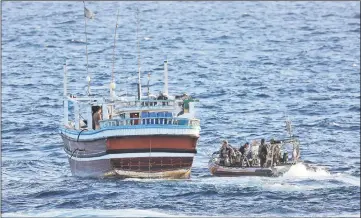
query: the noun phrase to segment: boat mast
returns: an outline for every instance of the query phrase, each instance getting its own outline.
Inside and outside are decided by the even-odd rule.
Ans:
[[[164,63],[164,89],[163,91],[165,95],[168,95],[168,62],[167,58],[165,58]]]
[[[291,120],[287,117],[285,122],[286,124],[286,129],[291,139],[292,139],[293,135],[292,130],[292,125]]]
[[[137,21],[137,41],[138,57],[138,100],[141,100],[141,87],[140,70],[140,49],[138,33],[139,31],[139,10],[137,7],[137,15],[136,13]]]
[[[64,68],[64,79],[63,90],[64,94],[63,92],[64,110],[64,126],[67,126],[68,124],[68,103],[67,94],[68,96],[67,91],[67,61],[65,61]]]
[[[110,86],[110,94],[112,98],[113,96],[113,89],[115,89],[114,74],[115,57],[115,53],[116,41],[116,31],[118,26],[119,10],[118,8],[117,18],[115,28],[114,42],[113,51],[113,57],[112,72],[112,76]]]
[[[87,18],[92,19],[94,16],[94,14],[89,10],[85,7],[85,3],[83,0],[84,8],[84,13],[85,25],[85,29],[86,43],[85,41],[86,47],[86,60],[87,64],[86,62],[87,78],[86,77],[88,84],[87,94],[90,95],[90,82],[91,80],[90,75],[88,69],[88,58],[87,41],[87,33],[86,29],[87,23]]]
[[[149,100],[150,94],[150,73],[148,73],[148,82],[147,87],[148,89],[147,94]]]
[[[111,82],[114,82],[114,71],[115,59],[115,55],[116,39],[116,32],[118,25],[119,9],[118,10],[116,23],[115,30],[114,40],[113,53],[113,58],[112,73],[112,78]]]

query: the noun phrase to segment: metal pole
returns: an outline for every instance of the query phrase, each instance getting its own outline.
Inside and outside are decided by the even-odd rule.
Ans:
[[[112,82],[114,82],[114,72],[115,58],[115,54],[116,38],[116,32],[118,25],[119,9],[118,10],[116,23],[115,30],[114,40],[113,55],[113,59],[112,74]]]
[[[83,0],[84,8],[84,13],[85,25],[85,29],[86,43],[85,41],[86,45],[86,68],[87,72],[88,88],[88,95],[90,95],[90,76],[88,70],[88,59],[87,44],[87,33],[86,29],[87,21],[86,22],[87,17],[85,15],[85,3]]]
[[[148,85],[147,83],[148,93],[147,91],[148,98],[149,100],[150,94],[150,86],[149,88],[150,82],[150,73],[148,73]]]
[[[138,100],[141,100],[141,87],[140,70],[140,49],[138,33],[139,31],[139,9],[137,9],[137,41],[138,57]]]
[[[168,65],[167,67],[168,62],[166,59],[164,62],[164,88],[163,92],[167,95],[168,95]]]
[[[68,107],[67,90],[67,64],[65,60],[64,69],[64,82],[63,80],[64,86],[64,92],[63,96],[64,106],[64,125],[67,126],[68,124]]]

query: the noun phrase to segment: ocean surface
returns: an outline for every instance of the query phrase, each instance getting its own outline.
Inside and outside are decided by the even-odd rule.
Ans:
[[[136,10],[139,9],[140,24],[139,29],[142,84],[146,85],[148,72],[151,73],[151,92],[157,93],[162,89],[163,61],[168,58],[170,94],[180,94],[185,92],[199,99],[198,112],[202,128],[190,180],[169,180],[80,178],[72,176],[58,131],[62,119],[63,65],[67,60],[71,94],[86,94],[86,65],[83,2],[6,2],[2,3],[2,59],[1,90],[2,94],[1,135],[2,154],[1,209],[2,216],[68,216],[248,216],[360,216],[360,2],[86,2],[86,7],[95,12],[95,19],[87,22],[89,67],[93,85],[109,84],[111,79],[115,22],[118,8],[120,13],[115,52],[115,75],[118,93],[136,94],[137,58],[136,35]],[[227,138],[235,147],[253,139],[286,137],[284,121],[286,115],[292,120],[294,131],[301,141],[301,157],[307,163],[294,166],[284,176],[273,178],[217,178],[210,175],[207,164],[211,153],[219,148],[221,139]]]

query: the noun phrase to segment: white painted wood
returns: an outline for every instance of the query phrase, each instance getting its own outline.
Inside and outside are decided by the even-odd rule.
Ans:
[[[93,128],[92,126],[93,124],[92,111],[91,105],[88,105],[86,109],[87,124],[88,128],[88,129],[92,129]]]
[[[102,107],[102,115],[103,115],[102,119],[104,120],[109,119],[109,117],[108,108],[106,104],[103,104]]]
[[[159,128],[147,128],[145,127],[141,129],[130,129],[128,128],[122,129],[106,130],[98,132],[94,134],[88,135],[84,134],[80,134],[79,139],[80,140],[94,140],[104,138],[122,136],[136,136],[157,135],[186,135],[194,137],[199,137],[199,135],[200,129],[181,129]],[[62,131],[63,134],[70,138],[74,140],[77,140],[78,136],[77,132],[73,134],[68,132]],[[82,132],[85,133],[87,132]]]
[[[132,153],[112,154],[107,154],[102,156],[96,157],[84,158],[80,158],[73,156],[72,157],[68,154],[66,155],[70,158],[77,161],[90,161],[106,159],[121,158],[130,158],[149,157],[193,157],[196,155],[193,153],[179,153],[161,152],[146,152],[142,153]]]
[[[74,108],[75,124],[75,129],[79,130],[80,128],[80,121],[79,106],[77,102],[74,102]]]
[[[67,126],[68,124],[68,100],[64,100],[64,118],[63,116],[64,121],[64,125]]]

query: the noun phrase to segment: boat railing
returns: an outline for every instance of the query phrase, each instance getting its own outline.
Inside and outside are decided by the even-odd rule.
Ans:
[[[200,121],[197,119],[178,118],[162,117],[148,117],[146,118],[134,118],[118,119],[114,119],[104,120],[100,121],[100,127],[103,128],[121,126],[145,125],[158,125],[163,126],[161,125],[182,126],[186,126],[195,127],[200,125]]]
[[[175,100],[158,100],[146,99],[144,100],[125,101],[122,101],[116,103],[121,106],[123,108],[144,107],[150,108],[165,107],[171,107],[175,106]]]

